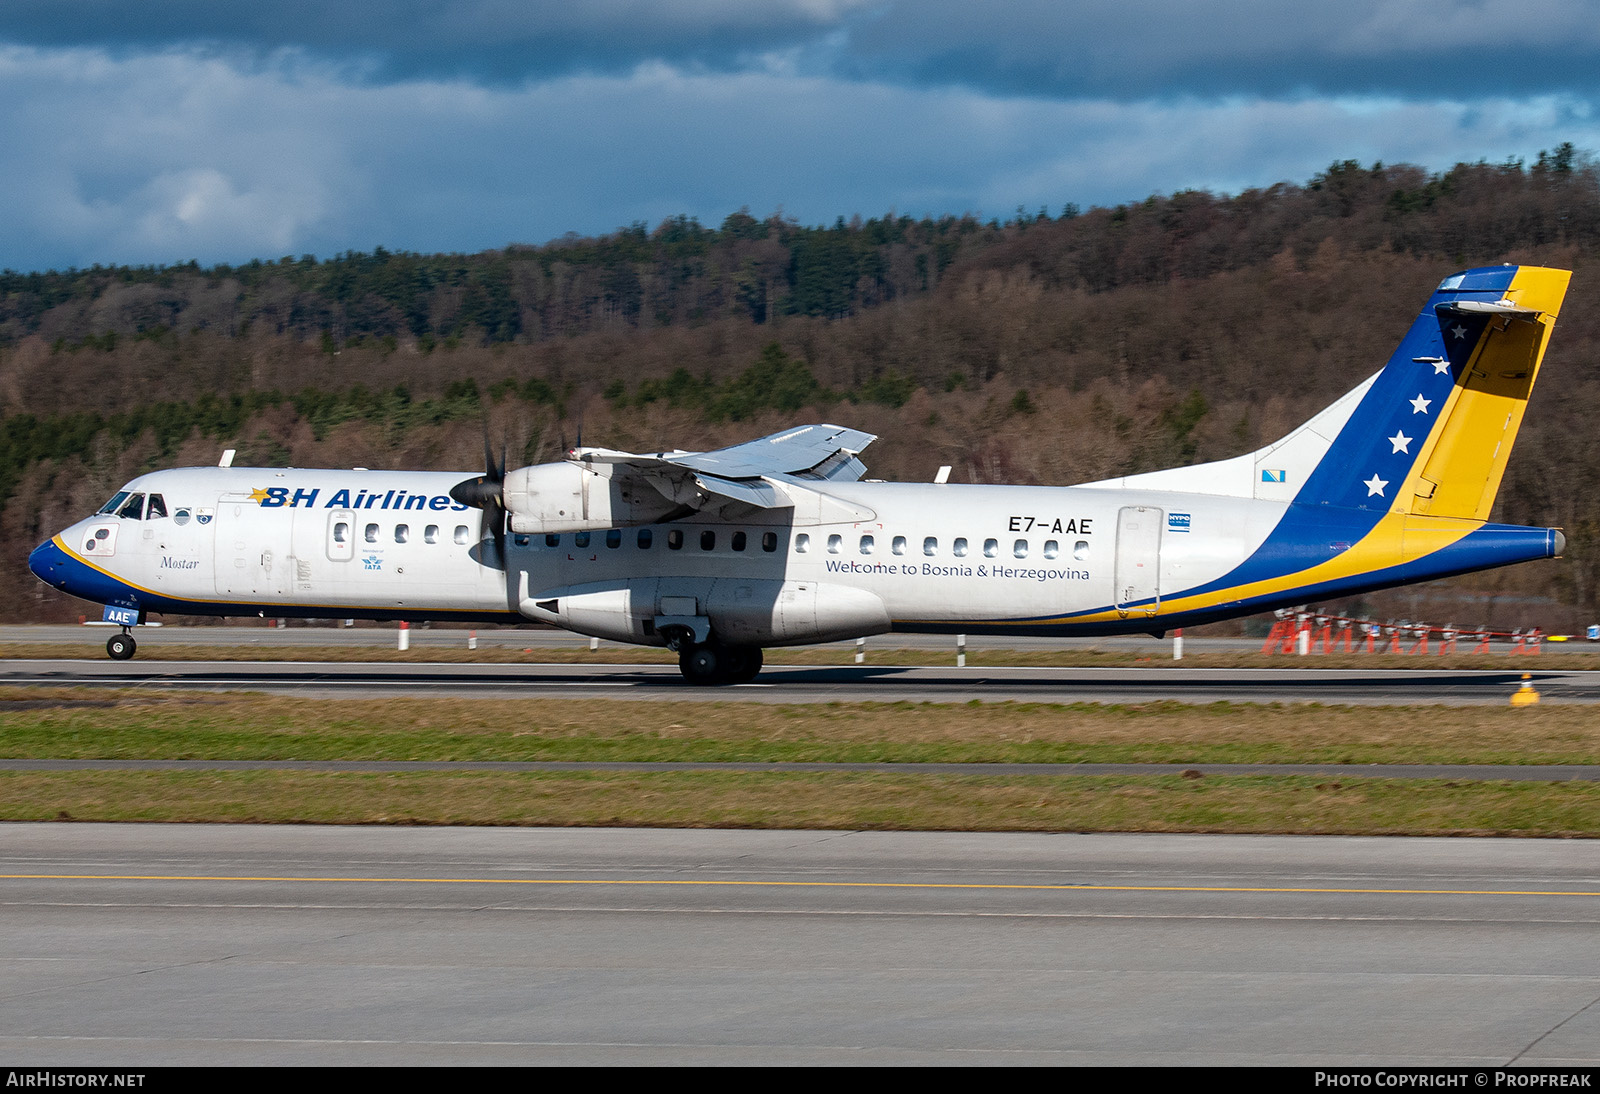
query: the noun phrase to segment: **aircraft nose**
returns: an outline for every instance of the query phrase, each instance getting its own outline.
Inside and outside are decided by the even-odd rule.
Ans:
[[[42,581],[54,587],[61,588],[65,581],[67,557],[65,553],[51,540],[43,543],[34,549],[29,556],[28,563],[29,570]]]

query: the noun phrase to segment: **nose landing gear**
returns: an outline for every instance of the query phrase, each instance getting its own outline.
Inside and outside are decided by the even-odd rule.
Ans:
[[[125,630],[122,633],[110,637],[105,645],[109,657],[115,660],[127,660],[133,657],[137,648],[137,644],[134,638]]]

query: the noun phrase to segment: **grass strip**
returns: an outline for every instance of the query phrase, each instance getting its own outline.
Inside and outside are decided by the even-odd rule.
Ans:
[[[273,772],[92,772],[84,773],[0,773],[0,820],[472,825],[1085,832],[1101,831],[1556,837],[1600,837],[1600,788],[1584,782],[1532,783],[1296,777],[996,777],[905,774],[718,773],[714,772],[531,774],[454,773],[336,774]]]
[[[1363,707],[1218,703],[1207,704],[863,703],[770,705],[749,703],[526,699],[478,700],[415,698],[328,700],[272,695],[0,687],[0,757],[14,759],[508,760],[587,761],[1010,763],[1367,763],[1600,764],[1600,721],[1587,706],[1492,707]]]

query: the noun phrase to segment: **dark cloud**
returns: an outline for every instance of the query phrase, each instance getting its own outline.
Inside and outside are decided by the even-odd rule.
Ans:
[[[625,72],[650,61],[723,73],[784,63],[808,74],[926,86],[961,85],[994,93],[1069,99],[1384,94],[1425,99],[1587,90],[1600,84],[1600,25],[1588,0],[1527,0],[1513,8],[1486,0],[1349,0],[1333,5],[1289,5],[1276,0],[1005,0],[978,5],[968,0],[572,0],[560,3],[501,0],[268,0],[250,4],[168,0],[130,7],[124,0],[46,0],[0,9],[0,39],[27,44],[133,50],[204,44],[263,54],[291,48],[357,66],[371,80],[461,76],[485,83],[511,83],[579,72]]]
[[[356,63],[372,78],[466,77],[496,84],[584,71],[620,72],[653,60],[725,70],[741,66],[750,55],[801,44],[838,25],[840,17],[863,0],[580,0],[526,3],[511,0],[273,0],[245,4],[212,0],[159,0],[133,7],[121,0],[48,0],[0,8],[0,39],[37,46],[144,50],[202,45],[267,54],[284,49],[304,50],[330,60]]]
[[[840,62],[861,74],[943,83],[958,82],[994,93],[1126,99],[1191,95],[1207,97],[1384,94],[1433,99],[1454,94],[1472,98],[1593,87],[1600,81],[1600,27],[1587,0],[1531,0],[1513,10],[1484,0],[1345,0],[1337,4],[1296,5],[1274,0],[1120,0],[1060,3],[1036,0],[977,5],[961,0],[896,0],[891,9],[853,25]]]

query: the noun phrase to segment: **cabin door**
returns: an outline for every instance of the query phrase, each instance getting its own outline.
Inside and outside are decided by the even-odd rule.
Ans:
[[[1115,606],[1123,617],[1138,613],[1154,616],[1159,606],[1160,543],[1164,511],[1158,507],[1130,506],[1119,509],[1114,572],[1115,580]]]

